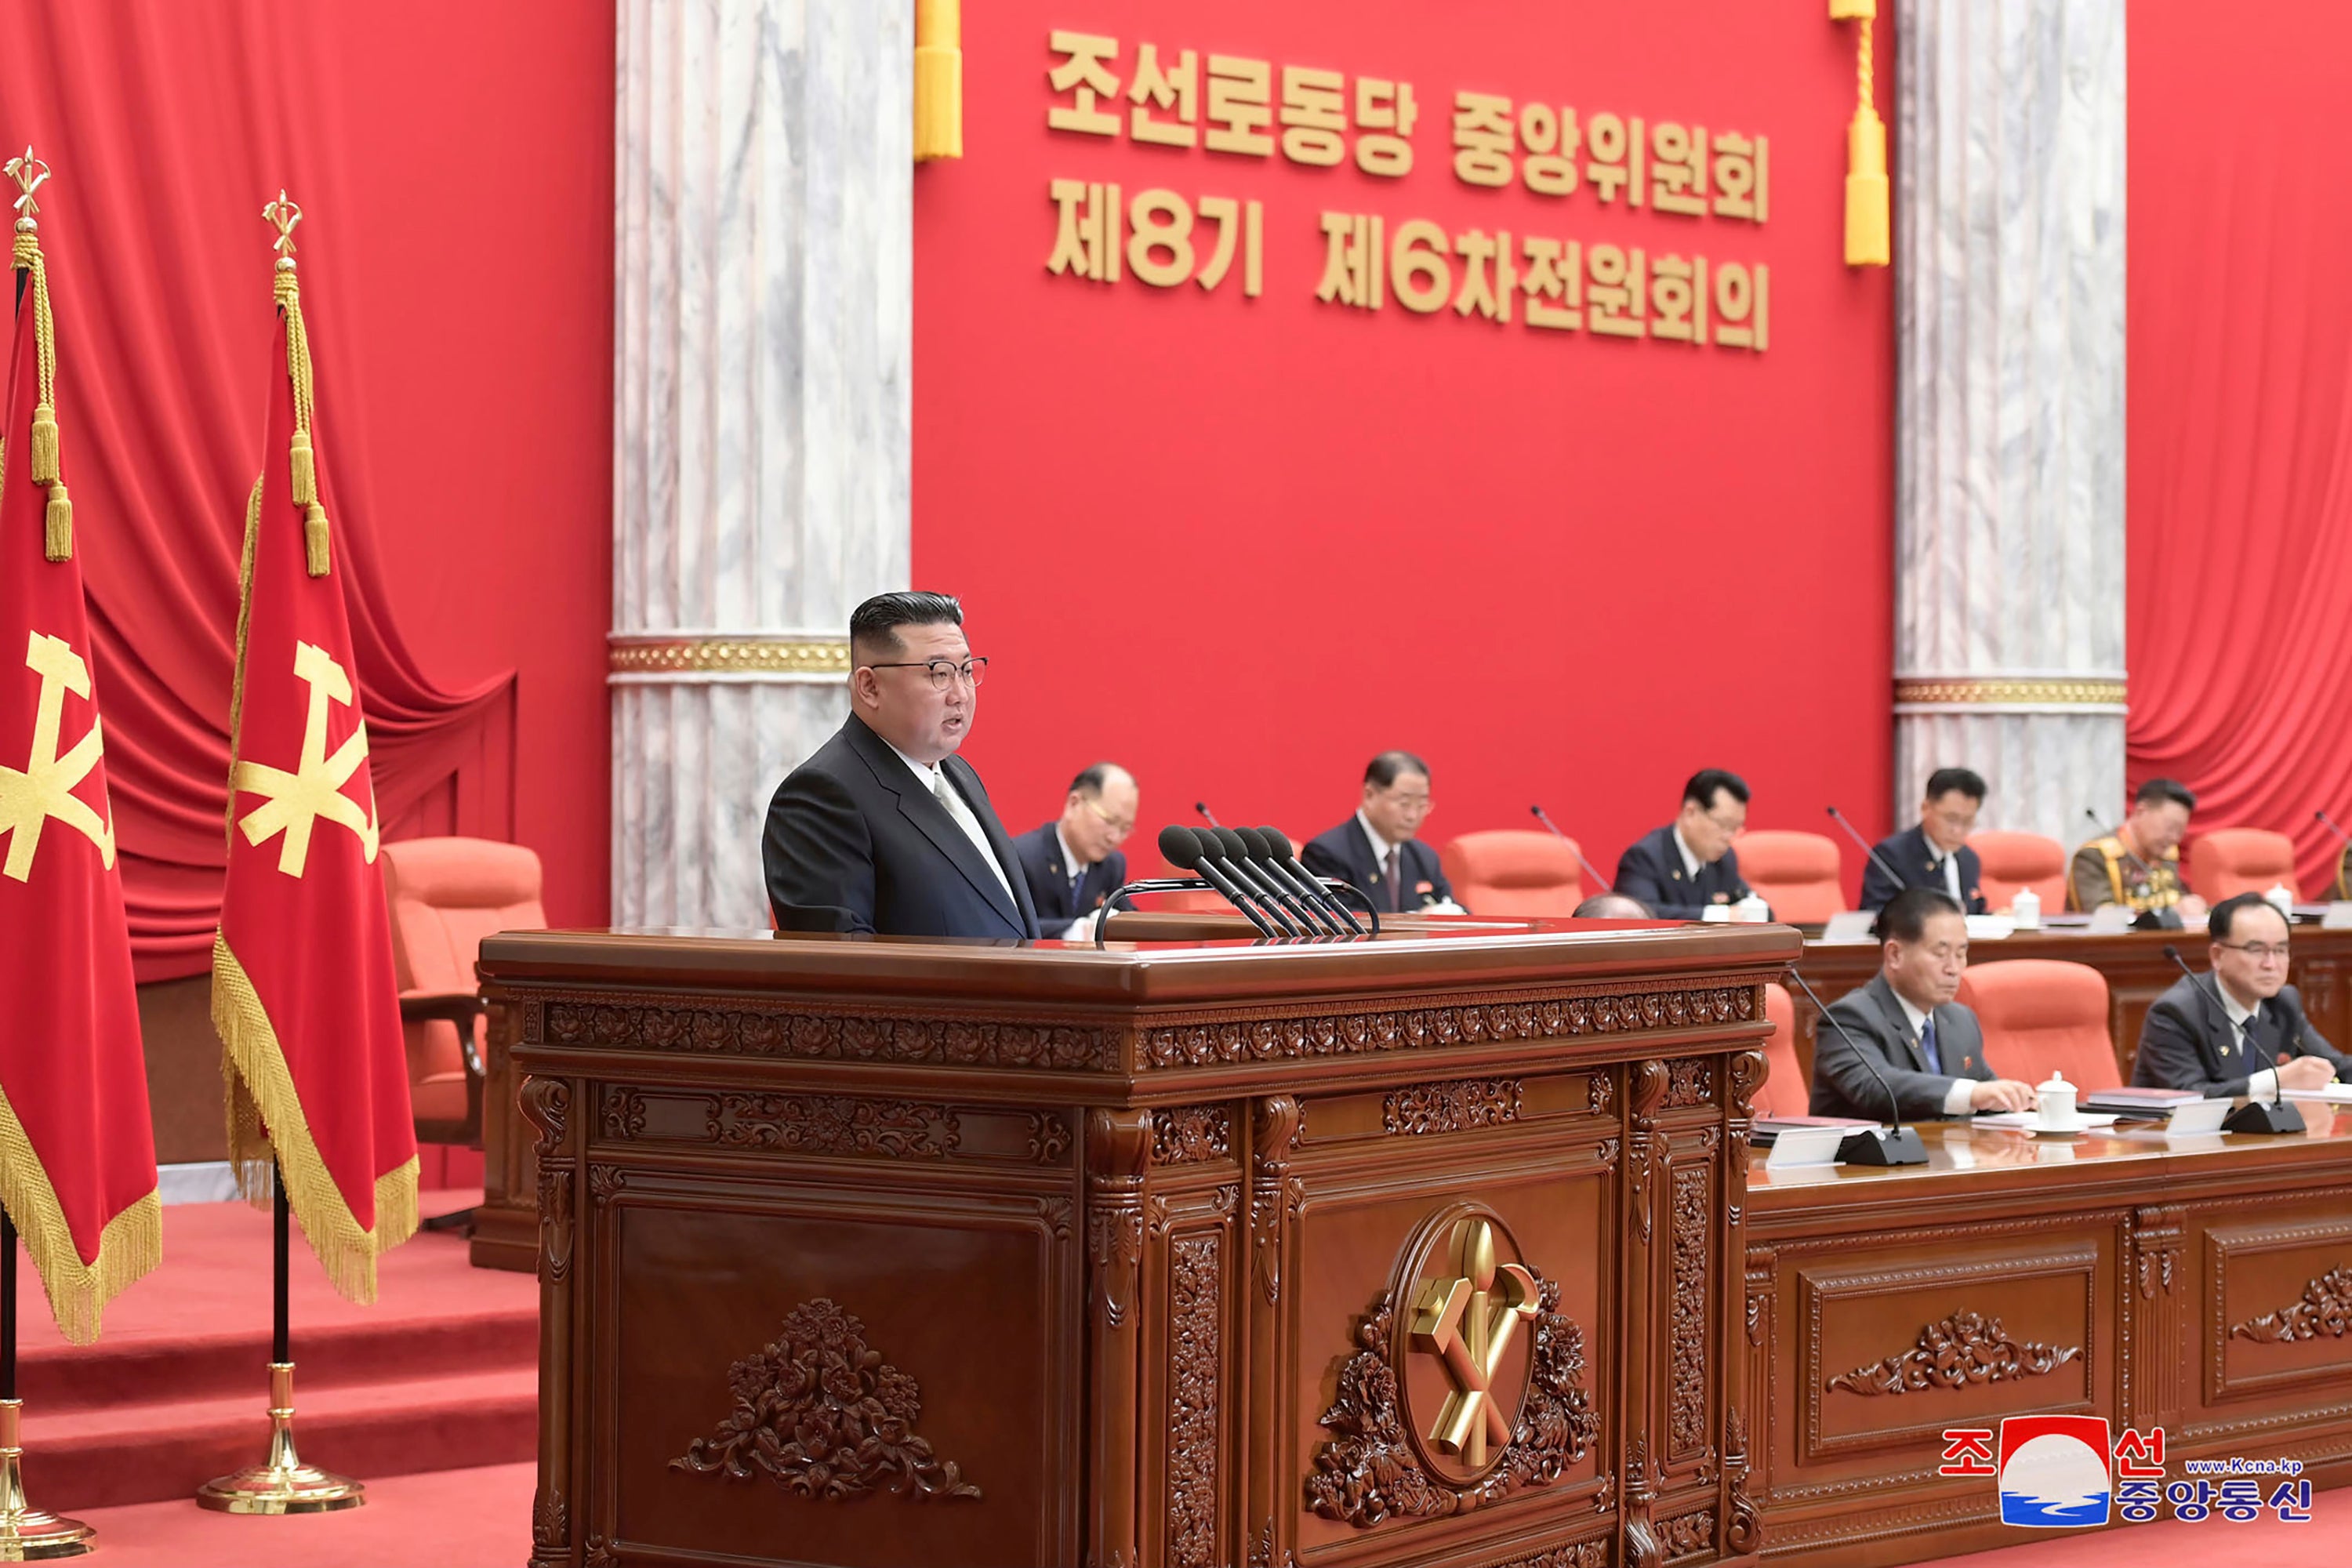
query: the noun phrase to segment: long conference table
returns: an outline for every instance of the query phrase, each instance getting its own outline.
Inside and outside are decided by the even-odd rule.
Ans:
[[[1900,1563],[2012,1542],[1990,1480],[1942,1474],[1947,1432],[2043,1413],[2165,1431],[2170,1476],[2189,1458],[2297,1458],[2318,1488],[2352,1479],[2352,1116],[2280,1138],[2049,1137],[1931,1125],[1927,1167],[1773,1172],[1748,1143],[1767,982],[1801,952],[1790,927],[1610,928],[1569,921],[1396,921],[1379,942],[1288,946],[1232,940],[1213,916],[1134,922],[1109,950],[669,933],[509,932],[484,943],[483,971],[530,1132],[530,1260],[541,1281],[541,1455],[533,1565],[1022,1563],[1057,1568],[1647,1568],[1713,1563]]]

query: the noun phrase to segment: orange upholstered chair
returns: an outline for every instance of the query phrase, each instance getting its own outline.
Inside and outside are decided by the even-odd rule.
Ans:
[[[1449,841],[1440,852],[1441,866],[1458,902],[1475,914],[1520,917],[1569,916],[1584,898],[1578,845],[1547,832],[1505,829],[1466,833]]]
[[[2221,828],[2203,834],[2189,847],[2189,886],[2210,904],[2244,892],[2265,893],[2273,884],[2284,883],[2298,899],[2293,841],[2284,834],[2252,828]]]
[[[2120,1086],[2121,1079],[2109,1026],[2109,993],[2105,976],[2090,965],[2043,960],[2016,960],[1983,963],[1964,973],[1957,1001],[1973,1010],[1982,1026],[1987,1057],[1995,1075],[2038,1084],[2057,1070],[2082,1093]]]
[[[1810,1086],[1797,1058],[1794,1042],[1795,1026],[1792,1001],[1789,992],[1776,982],[1766,983],[1766,1012],[1770,1029],[1763,1048],[1769,1069],[1765,1082],[1752,1100],[1756,1116],[1801,1116],[1809,1113]]]
[[[1759,830],[1743,834],[1735,842],[1741,878],[1771,906],[1776,921],[1804,924],[1823,923],[1845,907],[1840,882],[1841,861],[1835,842],[1823,836],[1806,832]]]
[[[1989,831],[1973,834],[1966,842],[1980,859],[1979,886],[1990,910],[2007,911],[2019,889],[2031,887],[2044,911],[2061,911],[2066,908],[2067,849],[2057,841],[2036,834],[2011,831]]]
[[[485,1005],[478,994],[476,969],[481,939],[502,930],[544,928],[540,858],[520,846],[466,837],[428,837],[385,843],[381,857],[389,906],[395,971],[406,1030],[413,1109],[419,1142],[480,1147],[483,1116]]]

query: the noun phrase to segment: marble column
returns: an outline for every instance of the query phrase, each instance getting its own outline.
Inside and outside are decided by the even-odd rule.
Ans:
[[[907,584],[909,570],[912,7],[867,0],[619,0],[616,82],[614,610],[612,641],[613,919],[616,924],[763,926],[767,920],[760,868],[761,825],[775,784],[837,727],[845,712],[846,616],[865,595]]]
[[[1895,821],[1909,820],[1927,774],[1938,765],[1972,765],[1991,785],[1981,826],[2041,832],[2070,845],[2090,836],[2084,807],[2119,816],[2125,769],[2125,0],[1901,0],[1895,20],[1897,67],[1895,279],[1898,346],[1895,631]]]

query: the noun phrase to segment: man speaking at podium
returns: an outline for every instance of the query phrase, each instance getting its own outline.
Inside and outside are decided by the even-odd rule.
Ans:
[[[970,732],[987,660],[971,655],[958,600],[936,593],[908,592],[879,595],[861,604],[851,616],[851,714],[839,731],[785,779],[772,800],[763,839],[763,863],[772,906],[779,930],[1019,940],[1037,936],[1035,914],[1015,853],[974,768],[954,754]]]

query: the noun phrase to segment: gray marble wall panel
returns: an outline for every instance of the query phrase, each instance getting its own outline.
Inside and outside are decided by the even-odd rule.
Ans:
[[[1895,272],[1898,347],[1895,636],[1895,820],[1908,820],[1927,771],[1944,763],[1977,766],[1992,785],[1982,825],[2037,831],[2072,844],[2088,835],[2083,807],[2117,815],[2124,779],[2125,0],[1902,0],[1896,9],[1897,74]]]
[[[614,634],[670,639],[683,651],[674,676],[635,668],[614,679],[614,920],[621,923],[758,926],[767,920],[759,875],[759,824],[776,782],[841,721],[846,700],[838,679],[796,673],[783,656],[766,675],[740,657],[745,647],[788,650],[842,637],[850,607],[870,593],[906,585],[909,570],[912,8],[872,0],[620,0],[617,9]],[[734,662],[723,679],[695,670],[694,647],[725,644]]]

